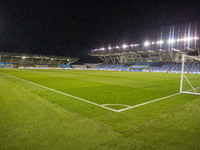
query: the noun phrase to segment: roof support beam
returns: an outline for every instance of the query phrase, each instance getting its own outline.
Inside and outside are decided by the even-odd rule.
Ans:
[[[100,56],[98,57],[102,60],[106,63],[107,63],[105,59]]]
[[[43,58],[40,63],[41,65],[43,61]]]
[[[160,62],[162,62],[162,58],[159,52],[159,58]]]
[[[50,65],[53,59],[50,59],[49,63],[47,64]]]
[[[58,63],[59,65],[61,63],[62,59],[60,59]]]
[[[109,58],[106,57],[106,55],[104,55],[104,58],[106,61],[107,64],[109,62]]]
[[[13,57],[12,55],[10,63],[12,63],[13,59]]]
[[[33,57],[31,61],[31,65],[33,63],[34,57]]]
[[[69,65],[76,62],[78,60],[68,60],[70,61],[66,64]]]
[[[134,64],[135,60],[133,56],[133,54],[131,54],[132,61]]]
[[[22,63],[24,59],[25,58],[22,58],[21,63],[22,65]]]
[[[114,57],[110,55],[110,60],[111,58],[112,63],[116,63],[115,62],[113,58]]]
[[[117,54],[115,55],[119,63],[120,63],[120,60]]]
[[[148,54],[150,61],[152,61],[150,53],[148,53]]]

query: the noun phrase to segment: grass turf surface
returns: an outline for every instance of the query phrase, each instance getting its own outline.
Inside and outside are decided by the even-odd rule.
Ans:
[[[1,115],[0,122],[0,149],[36,149],[40,148],[45,149],[199,149],[200,138],[200,121],[199,112],[200,100],[199,96],[182,94],[143,106],[118,113],[107,110],[43,88],[5,75],[8,74],[73,95],[79,97],[86,99],[99,104],[124,104],[132,106],[138,104],[162,97],[177,93],[179,90],[180,74],[149,73],[102,71],[64,70],[29,70],[1,69],[5,74],[0,73],[0,111]],[[122,109],[115,106],[111,106],[115,109]]]

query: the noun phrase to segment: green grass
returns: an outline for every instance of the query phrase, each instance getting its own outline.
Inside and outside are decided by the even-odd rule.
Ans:
[[[11,77],[5,74],[12,75],[62,92],[85,99],[98,104],[122,104],[132,106],[155,99],[174,94],[179,92],[180,74],[154,73],[130,72],[106,71],[78,70],[28,70],[6,69],[0,69],[0,149],[200,149],[199,142],[200,144],[200,96],[182,94],[165,99],[139,107],[120,112],[114,112],[46,89]],[[108,107],[118,110],[125,107],[112,105]]]

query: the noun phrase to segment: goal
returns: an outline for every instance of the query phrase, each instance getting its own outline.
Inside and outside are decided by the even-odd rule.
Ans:
[[[182,57],[182,67],[180,64],[181,70],[181,76],[180,93],[194,94],[199,95],[200,95],[200,58],[196,56],[191,56],[183,54]]]

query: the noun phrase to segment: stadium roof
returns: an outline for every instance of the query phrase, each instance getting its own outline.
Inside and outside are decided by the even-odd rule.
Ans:
[[[62,60],[66,60],[71,59],[79,61],[78,60],[80,59],[77,57],[69,57],[57,56],[53,56],[39,55],[28,54],[24,54],[10,53],[0,53],[1,56],[4,57],[16,57],[21,58],[19,57],[23,58],[27,58],[42,59],[47,59]]]
[[[42,60],[40,61],[43,62],[43,60],[49,61],[49,65],[52,61],[58,61],[58,65],[61,62],[68,64],[71,64],[76,62],[80,59],[76,57],[71,57],[55,56],[48,56],[40,55],[24,54],[8,53],[0,53],[0,60],[1,62],[3,58],[5,62],[5,59],[9,59],[10,64],[11,63],[15,63],[17,62],[13,62],[14,57],[16,59],[17,59],[21,60],[21,64],[22,62],[24,63],[23,59],[24,60],[30,60],[30,59],[32,60],[31,62],[32,64],[33,60]]]

